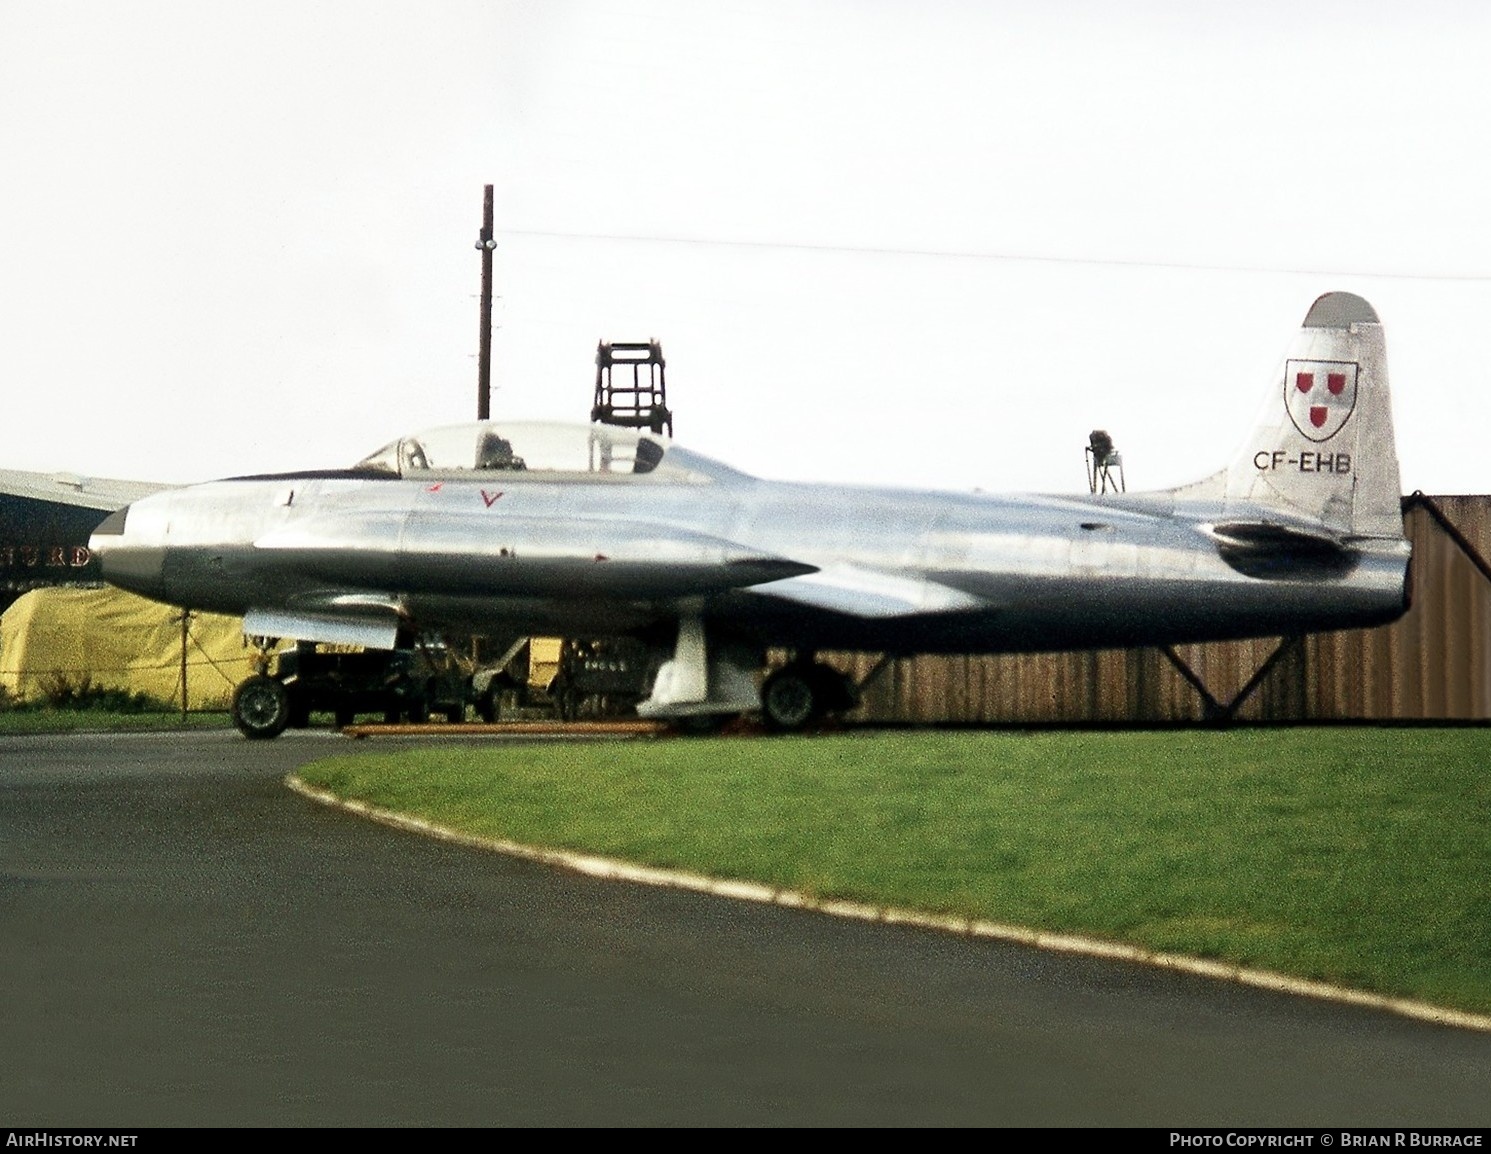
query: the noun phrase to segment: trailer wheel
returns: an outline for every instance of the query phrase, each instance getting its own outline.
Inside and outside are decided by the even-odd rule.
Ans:
[[[250,677],[238,685],[233,696],[230,712],[235,726],[250,740],[273,739],[283,732],[290,720],[290,706],[288,693],[280,682],[264,674],[259,674]]]

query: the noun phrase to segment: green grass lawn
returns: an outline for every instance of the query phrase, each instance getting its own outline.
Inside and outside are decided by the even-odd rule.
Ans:
[[[184,724],[179,711],[135,711],[123,712],[105,709],[59,709],[29,706],[21,709],[0,710],[0,736],[93,731],[157,731],[177,729],[209,729],[230,727],[231,722],[226,712],[189,712]]]
[[[451,748],[333,758],[302,771],[310,784],[479,834],[763,882],[807,893],[1089,934],[1474,1010],[1491,1010],[1491,730],[1332,728],[1238,731],[886,733],[780,740],[668,740]]]

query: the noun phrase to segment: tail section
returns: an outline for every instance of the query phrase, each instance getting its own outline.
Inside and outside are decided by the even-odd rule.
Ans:
[[[1282,513],[1281,521],[1311,523],[1336,542],[1377,538],[1402,539],[1401,493],[1392,419],[1383,327],[1370,303],[1352,293],[1337,292],[1324,294],[1313,303],[1271,387],[1258,423],[1227,470],[1172,492],[1179,499],[1222,502],[1221,516],[1253,523]]]
[[[1370,303],[1348,292],[1322,294],[1313,304],[1291,345],[1256,428],[1225,474],[1225,501],[1273,509],[1307,518],[1340,538],[1402,538],[1401,494],[1392,420],[1383,328]]]

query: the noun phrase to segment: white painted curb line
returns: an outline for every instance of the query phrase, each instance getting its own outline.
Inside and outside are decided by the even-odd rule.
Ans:
[[[543,848],[463,833],[421,819],[350,800],[310,787],[293,773],[284,779],[288,788],[316,802],[345,810],[391,826],[452,842],[558,867],[594,877],[711,894],[716,896],[807,910],[849,919],[900,925],[1010,942],[1058,952],[1126,961],[1301,996],[1384,1011],[1445,1026],[1491,1032],[1491,1017],[1439,1007],[1423,1002],[1388,997],[1206,959],[1164,953],[1130,945],[955,916],[936,915],[840,900],[823,900],[756,882],[717,879],[698,874],[642,866],[592,855]]]

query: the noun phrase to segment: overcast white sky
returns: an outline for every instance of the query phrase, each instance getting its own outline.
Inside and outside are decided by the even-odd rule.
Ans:
[[[1482,346],[1491,310],[1491,233],[1485,223],[1491,114],[1491,6],[1465,2],[976,0],[243,2],[0,0],[0,379],[5,467],[178,481],[269,469],[347,464],[402,432],[474,416],[482,184],[495,184],[498,234],[494,414],[585,420],[597,339],[662,339],[680,441],[761,475],[1046,491],[1081,490],[1087,431],[1106,426],[1124,452],[1131,489],[1180,483],[1219,468],[1242,438],[1291,334],[1319,292],[1348,288],[1374,301],[1387,326],[1405,491],[1485,492],[1491,380]]]

